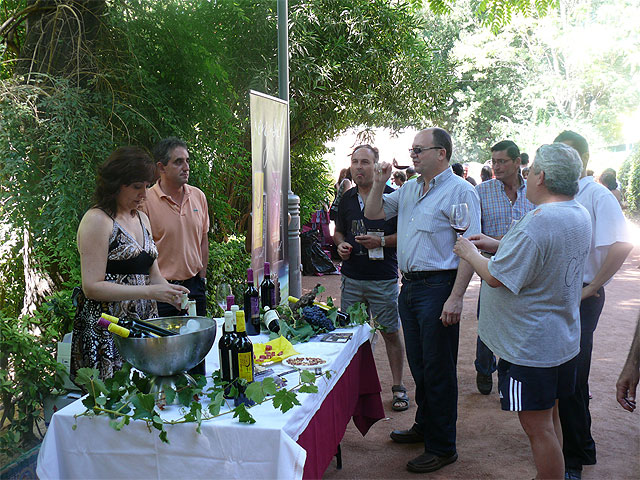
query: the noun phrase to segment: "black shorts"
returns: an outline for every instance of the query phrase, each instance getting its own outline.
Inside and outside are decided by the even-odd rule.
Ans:
[[[546,368],[515,365],[501,358],[498,363],[498,386],[502,410],[515,411],[547,410],[554,406],[556,399],[572,395],[575,389],[577,365],[576,356],[571,360],[558,366]]]

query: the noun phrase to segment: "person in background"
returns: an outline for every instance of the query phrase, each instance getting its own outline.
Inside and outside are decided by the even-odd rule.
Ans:
[[[417,179],[419,175],[418,174],[413,166],[411,166],[407,168],[405,172],[407,177],[407,181],[409,181],[413,179]]]
[[[599,183],[607,187],[618,201],[621,207],[623,207],[623,202],[621,193],[618,187],[616,176],[616,171],[611,168],[606,168],[601,174],[599,178]]]
[[[529,174],[530,169],[528,168],[530,167],[524,167],[521,172],[523,179],[525,179],[526,180]]]
[[[521,169],[528,168],[529,164],[529,156],[527,153],[521,152],[520,155],[520,167]]]
[[[625,409],[632,412],[636,409],[636,394],[640,376],[640,315],[639,315],[631,346],[625,363],[616,384],[616,398],[619,404]]]
[[[495,144],[491,149],[492,162],[495,178],[483,182],[475,188],[480,200],[482,220],[482,233],[496,239],[501,239],[514,224],[535,207],[527,198],[527,188],[526,183],[520,174],[520,152],[518,147],[512,140],[504,140]],[[492,388],[492,375],[497,368],[495,356],[477,336],[475,367],[477,372],[476,383],[479,392],[485,395],[491,394]],[[478,311],[482,300],[484,285],[481,290],[478,302]]]
[[[407,180],[407,178],[405,172],[401,171],[398,170],[393,173],[393,182],[399,189]]]
[[[186,287],[189,291],[189,299],[196,301],[196,311],[198,316],[206,316],[206,274],[209,256],[209,245],[208,241],[209,219],[207,200],[202,191],[188,184],[190,170],[189,153],[185,142],[175,137],[169,137],[162,140],[155,145],[153,152],[160,178],[150,190],[146,203],[142,207],[149,217],[154,237],[159,253],[158,263],[161,273],[170,283]],[[167,317],[179,315],[184,312],[172,304],[158,303],[159,316]],[[205,374],[203,361],[189,372],[196,374]]]
[[[580,159],[574,150],[562,144],[542,145],[536,153],[527,187],[527,198],[539,207],[525,215],[500,241],[484,235],[458,239],[453,251],[469,263],[484,281],[480,309],[479,334],[485,344],[500,357],[498,368],[498,385],[502,410],[517,412],[520,423],[529,439],[538,479],[562,479],[564,474],[561,431],[559,426],[558,401],[574,392],[577,357],[580,348],[580,319],[579,310],[584,264],[590,247],[591,225],[588,213],[574,198],[578,190],[578,181],[582,167]],[[490,260],[480,254],[479,249],[496,253]],[[528,252],[524,258],[520,252]]]
[[[157,262],[158,255],[147,216],[137,210],[147,195],[147,189],[155,179],[155,166],[148,153],[139,147],[121,147],[114,151],[99,169],[94,196],[94,206],[86,212],[80,223],[77,234],[77,243],[81,261],[82,291],[79,295],[73,330],[70,369],[71,379],[75,378],[78,369],[85,367],[98,369],[100,378],[108,378],[121,368],[123,361],[113,342],[113,334],[98,326],[97,322],[103,312],[121,318],[145,319],[157,317],[156,300],[179,305],[181,293],[188,293],[188,289],[168,283],[161,274]]]
[[[482,167],[481,172],[481,182],[484,182],[489,180],[493,178],[493,171],[491,167],[487,165],[486,165]]]
[[[463,166],[463,170],[464,174],[463,173],[463,178],[473,185],[474,187],[478,184],[477,183],[474,178],[469,176],[468,174],[469,168],[469,164],[464,162]]]
[[[329,212],[330,220],[336,221],[337,215],[338,210],[340,201],[345,192],[351,189],[354,185],[352,179],[351,173],[349,168],[341,170],[338,181],[335,186],[336,188],[336,195]]]
[[[583,465],[591,465],[596,463],[596,446],[591,434],[591,418],[589,410],[589,376],[594,333],[605,302],[605,286],[622,265],[633,247],[622,210],[618,202],[607,188],[594,181],[594,177],[586,175],[589,158],[589,152],[587,140],[576,132],[564,131],[554,140],[575,148],[583,162],[582,176],[579,181],[579,191],[575,199],[589,211],[592,227],[591,246],[584,271],[583,286],[580,308],[580,352],[577,359],[577,377],[575,394],[560,400],[559,409],[563,435],[563,450],[566,470],[565,477],[571,479],[580,479]]]
[[[462,164],[459,163],[455,163],[451,165],[451,170],[452,168],[453,173],[460,177],[464,178],[464,169]]]
[[[396,250],[397,230],[397,218],[370,220],[364,218],[363,211],[373,184],[374,168],[378,166],[379,156],[377,148],[367,145],[360,145],[354,149],[351,158],[351,174],[356,186],[343,195],[339,208],[333,240],[337,247],[338,253],[343,262],[341,270],[341,310],[346,311],[353,303],[362,302],[366,304],[376,324],[382,328],[381,334],[384,341],[392,377],[392,410],[397,411],[407,410],[409,406],[409,398],[403,382],[404,350],[399,330],[400,326],[398,314],[398,270]],[[354,233],[352,227],[353,221],[363,220],[368,233],[366,235]],[[377,259],[370,258],[369,249],[382,248],[383,258]],[[393,192],[393,188],[387,186],[384,191]]]
[[[383,162],[375,175],[372,189],[365,206],[365,217],[369,219],[389,219],[398,215],[398,262],[402,275],[402,287],[398,301],[408,363],[416,385],[415,397],[417,408],[414,425],[406,430],[395,430],[389,435],[397,443],[424,443],[424,453],[407,463],[407,470],[422,473],[435,471],[457,460],[456,431],[458,386],[456,373],[459,335],[459,324],[464,294],[473,273],[471,266],[456,257],[452,251],[456,236],[449,219],[452,205],[463,203],[468,205],[470,225],[465,235],[480,233],[480,207],[476,189],[463,179],[455,175],[449,166],[453,147],[450,133],[440,128],[431,128],[420,131],[415,137],[410,152],[416,170],[420,175],[417,180],[408,182],[402,188],[383,195],[384,184],[391,174],[392,166]]]

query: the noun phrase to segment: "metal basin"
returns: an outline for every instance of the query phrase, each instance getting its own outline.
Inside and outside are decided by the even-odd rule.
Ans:
[[[201,362],[210,351],[215,340],[217,327],[215,320],[205,317],[197,317],[183,316],[179,317],[166,317],[146,320],[149,322],[176,332],[191,319],[197,320],[200,324],[200,330],[194,332],[172,336],[153,338],[124,338],[114,335],[114,341],[122,357],[140,371],[148,374],[160,376],[168,376],[187,371]]]

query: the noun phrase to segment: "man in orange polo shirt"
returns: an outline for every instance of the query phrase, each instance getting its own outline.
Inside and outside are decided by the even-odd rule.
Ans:
[[[203,192],[197,188],[187,184],[189,177],[189,155],[186,143],[174,136],[162,140],[154,147],[153,151],[160,177],[154,186],[149,189],[146,202],[142,208],[150,219],[153,236],[159,252],[158,262],[161,273],[169,282],[182,285],[189,289],[189,298],[196,301],[197,315],[206,316],[206,272],[209,254],[208,241],[209,219],[207,201]],[[158,302],[159,316],[173,316],[182,313],[171,305]]]

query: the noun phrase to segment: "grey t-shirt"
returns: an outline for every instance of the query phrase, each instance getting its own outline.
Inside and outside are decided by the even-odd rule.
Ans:
[[[587,211],[574,200],[544,204],[531,211],[512,227],[501,241],[495,256],[489,262],[488,267],[491,274],[504,285],[496,288],[483,285],[481,295],[478,333],[483,342],[498,356],[517,365],[537,367],[552,367],[565,363],[579,353],[580,332],[579,311],[584,265],[590,247],[591,225]]]

